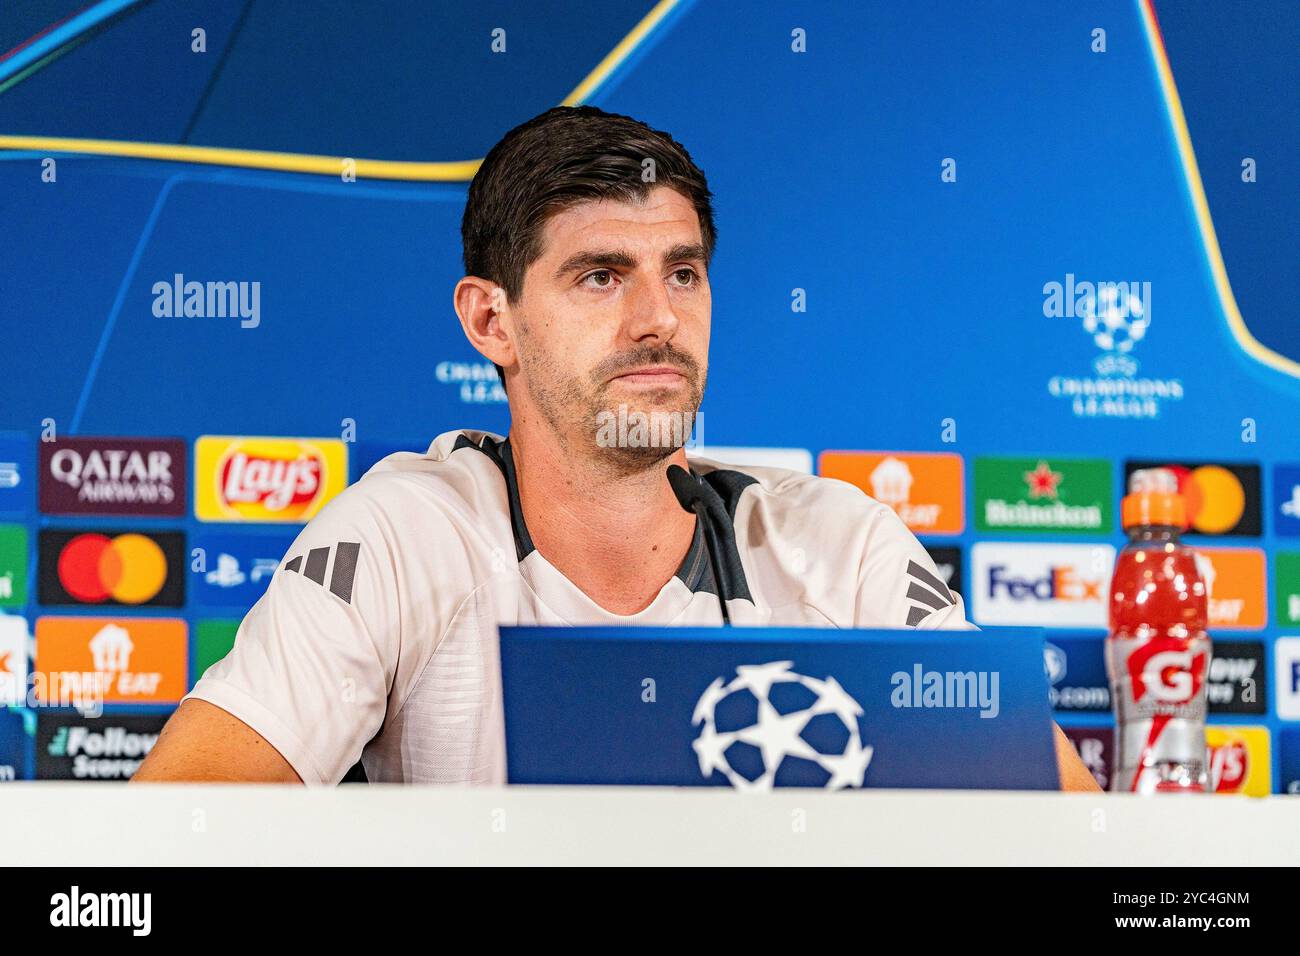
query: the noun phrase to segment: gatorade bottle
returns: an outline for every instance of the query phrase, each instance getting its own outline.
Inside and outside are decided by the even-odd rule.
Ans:
[[[1206,633],[1207,597],[1194,550],[1181,542],[1180,533],[1186,525],[1184,500],[1178,492],[1176,475],[1169,469],[1136,470],[1130,477],[1129,492],[1122,500],[1122,525],[1130,538],[1119,554],[1110,587],[1109,628],[1105,656],[1116,720],[1116,756],[1111,791],[1143,793],[1208,791],[1205,725],[1211,643]]]

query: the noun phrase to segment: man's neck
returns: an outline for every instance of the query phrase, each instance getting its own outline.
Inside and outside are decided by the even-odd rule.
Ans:
[[[549,428],[511,428],[510,438],[523,516],[534,545],[546,560],[601,607],[615,614],[633,614],[647,607],[676,572],[693,542],[696,518],[680,507],[665,475],[669,464],[687,465],[683,449],[643,470],[619,470],[600,457],[600,448],[567,449]]]

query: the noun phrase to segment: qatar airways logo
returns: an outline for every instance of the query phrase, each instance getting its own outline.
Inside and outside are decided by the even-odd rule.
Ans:
[[[40,511],[49,514],[117,514],[179,516],[185,512],[185,443],[177,440],[133,439],[66,438],[40,443]]]

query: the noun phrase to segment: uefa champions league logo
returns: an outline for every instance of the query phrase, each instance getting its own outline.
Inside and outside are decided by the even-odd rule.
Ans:
[[[821,786],[831,790],[861,787],[874,749],[863,745],[858,725],[864,710],[832,676],[822,680],[792,672],[792,660],[740,666],[729,683],[719,676],[705,691],[696,705],[691,724],[701,728],[692,745],[705,778],[719,771],[739,790],[761,792],[772,789],[783,768],[808,770],[825,779]],[[740,718],[729,722],[722,716]]]
[[[1066,273],[1064,282],[1053,280],[1044,284],[1042,313],[1045,317],[1078,319],[1092,342],[1103,353],[1092,361],[1096,376],[1051,375],[1046,385],[1050,396],[1067,401],[1076,418],[1156,419],[1164,402],[1182,400],[1185,385],[1179,377],[1137,377],[1139,364],[1133,355],[1137,345],[1148,337],[1152,319],[1151,281],[1077,281],[1074,273]]]
[[[1127,355],[1144,336],[1151,322],[1141,296],[1131,294],[1127,283],[1101,283],[1095,296],[1087,296],[1080,304],[1078,311],[1083,321],[1083,327],[1093,338],[1096,345],[1107,353],[1094,363],[1098,374],[1105,375],[1117,372],[1131,376],[1137,372],[1137,362]]]

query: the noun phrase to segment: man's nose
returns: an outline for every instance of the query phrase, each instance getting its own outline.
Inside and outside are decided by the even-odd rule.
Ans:
[[[625,317],[625,332],[632,341],[641,342],[652,340],[667,342],[674,336],[680,322],[673,307],[667,287],[660,276],[654,276],[633,283],[631,291],[625,298],[627,309]]]

